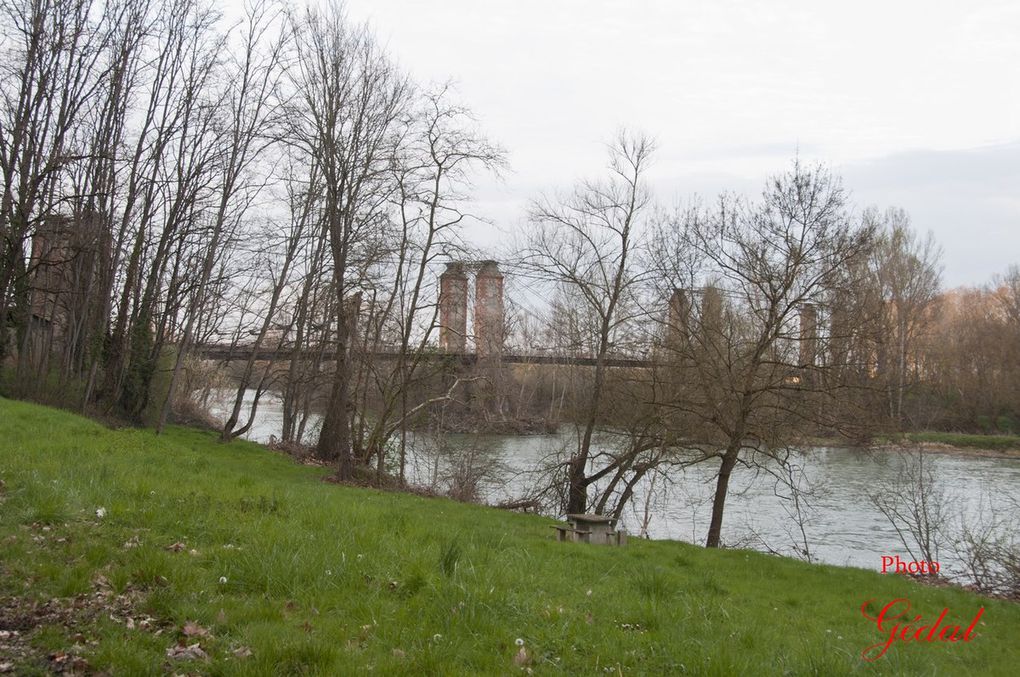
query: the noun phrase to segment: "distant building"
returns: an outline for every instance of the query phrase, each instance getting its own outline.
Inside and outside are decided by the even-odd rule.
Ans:
[[[83,344],[103,318],[105,285],[101,284],[110,244],[98,219],[77,219],[61,216],[45,219],[37,228],[32,238],[29,265],[29,283],[28,296],[33,342],[30,348],[37,356],[57,351],[70,351],[71,355],[80,354],[87,347]]]

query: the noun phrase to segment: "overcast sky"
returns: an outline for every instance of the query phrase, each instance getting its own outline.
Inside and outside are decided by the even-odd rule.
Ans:
[[[756,192],[767,175],[783,169],[798,150],[802,158],[824,161],[843,176],[856,205],[901,206],[909,211],[917,228],[932,231],[944,248],[946,284],[978,284],[1020,260],[1020,3],[1013,0],[831,3],[773,0],[756,4],[729,1],[465,0],[347,0],[352,20],[367,20],[398,62],[421,82],[455,81],[461,99],[475,111],[488,135],[507,149],[512,169],[501,182],[480,182],[476,210],[496,224],[472,228],[475,241],[496,247],[522,221],[528,200],[544,190],[568,187],[576,178],[598,175],[605,164],[605,144],[622,125],[655,136],[660,149],[651,176],[658,198],[666,202],[696,194],[710,196],[722,190]]]

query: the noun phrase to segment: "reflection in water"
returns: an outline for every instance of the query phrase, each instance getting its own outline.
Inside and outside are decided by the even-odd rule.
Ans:
[[[874,507],[868,496],[897,475],[904,462],[898,454],[839,448],[813,448],[798,452],[797,460],[816,495],[810,501],[806,530],[813,557],[822,562],[879,569],[881,555],[906,555],[894,529]],[[520,494],[534,479],[528,472],[571,439],[569,433],[553,435],[508,436],[448,434],[440,441],[422,435],[412,439],[407,478],[414,483],[434,486],[446,469],[435,453],[437,445],[449,450],[473,449],[499,469],[506,480],[486,483],[483,494],[488,502],[494,503]],[[705,462],[671,474],[668,485],[657,484],[654,495],[647,496],[647,485],[638,491],[622,525],[634,534],[639,532],[647,505],[651,518],[648,524],[648,536],[702,543],[707,532],[716,465]],[[787,502],[777,497],[774,477],[737,468],[731,479],[723,532],[725,543],[741,543],[756,539],[781,552],[792,552],[797,526],[788,515]],[[1020,484],[1020,460],[938,453],[928,457],[954,509],[965,515],[975,515],[990,497],[1018,491]],[[263,443],[282,430],[282,406],[279,398],[268,392],[261,401],[258,418],[246,437]],[[223,391],[213,402],[209,412],[224,420],[232,392]],[[943,571],[951,575],[955,567],[953,553],[940,555]],[[310,421],[306,442],[315,437],[318,421]]]

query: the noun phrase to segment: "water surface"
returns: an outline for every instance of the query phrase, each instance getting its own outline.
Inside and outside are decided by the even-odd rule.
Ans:
[[[893,526],[875,507],[870,496],[885,489],[896,478],[907,461],[895,452],[819,447],[795,451],[792,459],[802,470],[802,481],[814,492],[807,500],[805,531],[812,557],[820,562],[879,569],[882,555],[899,555],[906,560],[907,554]],[[551,435],[508,436],[455,434],[437,438],[425,435],[409,436],[407,476],[410,481],[423,485],[442,484],[450,472],[449,459],[470,452],[475,464],[488,468],[493,477],[482,486],[485,499],[493,503],[521,494],[534,480],[533,471],[553,452],[572,442],[568,431]],[[671,473],[668,482],[658,479],[655,487],[642,486],[621,522],[633,534],[641,533],[647,521],[647,536],[702,543],[707,531],[718,463],[706,462]],[[798,523],[791,517],[791,502],[778,497],[774,476],[737,467],[731,479],[723,530],[723,542],[790,553],[801,539]],[[959,453],[929,453],[924,457],[938,477],[946,509],[957,519],[969,519],[1003,510],[1002,497],[1020,495],[1020,459],[977,456]],[[261,443],[281,434],[283,410],[278,395],[264,395],[256,421],[246,437]],[[955,555],[946,549],[939,555],[945,574],[961,573]],[[228,393],[224,390],[209,408],[215,417],[226,418]],[[309,436],[315,438],[317,421],[310,422]]]

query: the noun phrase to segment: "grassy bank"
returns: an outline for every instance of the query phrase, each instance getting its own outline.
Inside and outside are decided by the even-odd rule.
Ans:
[[[174,427],[161,437],[139,430],[112,430],[63,412],[0,398],[0,630],[19,673],[43,672],[73,661],[120,675],[161,673],[244,674],[518,674],[529,669],[537,674],[1012,674],[1020,659],[1020,605],[982,599],[962,591],[925,587],[900,578],[737,551],[712,551],[673,542],[632,541],[625,549],[555,543],[547,519],[413,496],[341,487],[321,482],[323,473],[244,442],[221,446],[208,433]],[[885,639],[858,611],[868,597],[882,603],[908,596],[917,612],[932,620],[947,606],[950,619],[967,624],[981,605],[986,608],[977,637],[965,644],[898,643],[875,664],[860,661],[861,649]]]
[[[1000,434],[975,434],[925,431],[919,432],[901,433],[878,441],[900,444],[912,443],[917,444],[941,445],[965,449],[973,449],[1004,452],[1020,452],[1020,436]]]

